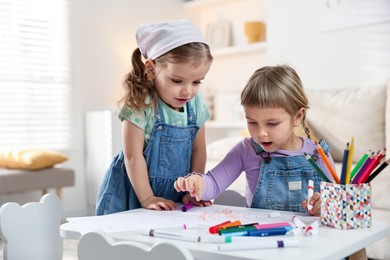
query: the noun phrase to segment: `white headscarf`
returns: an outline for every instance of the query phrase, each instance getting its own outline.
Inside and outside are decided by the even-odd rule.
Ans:
[[[136,33],[136,38],[137,44],[144,58],[153,60],[159,57],[173,49],[185,44],[195,42],[207,43],[200,31],[187,19],[183,19],[179,20],[169,21],[157,23],[144,24],[139,27]]]

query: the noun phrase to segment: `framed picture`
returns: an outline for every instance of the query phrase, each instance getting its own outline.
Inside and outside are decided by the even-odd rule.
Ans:
[[[214,49],[230,46],[231,42],[231,26],[229,21],[221,21],[217,22],[211,23],[207,25],[207,40],[210,47]]]

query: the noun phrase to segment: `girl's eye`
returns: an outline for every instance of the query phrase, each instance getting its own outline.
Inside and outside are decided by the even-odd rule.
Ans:
[[[192,83],[195,85],[199,85],[203,83],[200,81],[196,81]]]
[[[253,125],[258,124],[254,121],[248,121],[246,122],[250,125]]]
[[[172,79],[172,82],[178,84],[182,83],[182,80],[178,80]]]
[[[270,126],[276,126],[280,123],[275,123],[271,122],[267,124]]]

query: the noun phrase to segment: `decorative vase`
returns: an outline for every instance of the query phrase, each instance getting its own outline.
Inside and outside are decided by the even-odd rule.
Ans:
[[[257,21],[250,21],[244,23],[244,32],[247,37],[248,41],[248,43],[253,43],[263,41],[265,40],[265,25],[263,22]]]

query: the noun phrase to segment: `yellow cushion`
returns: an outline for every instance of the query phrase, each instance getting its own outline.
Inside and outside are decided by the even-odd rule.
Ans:
[[[49,150],[37,149],[21,149],[19,150],[4,151],[0,152],[0,167],[4,167],[14,169],[20,169],[37,170],[54,166],[54,165],[65,161],[69,158],[58,152]]]

